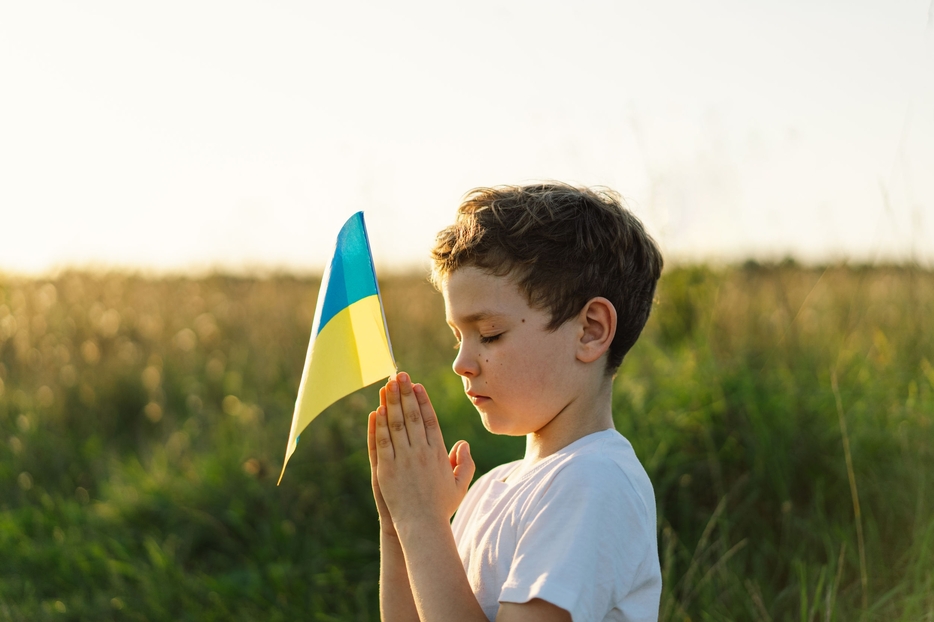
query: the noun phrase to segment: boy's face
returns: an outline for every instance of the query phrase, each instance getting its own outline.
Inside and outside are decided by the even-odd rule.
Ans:
[[[457,269],[445,279],[442,289],[446,308],[446,319],[459,343],[458,354],[453,365],[454,371],[462,377],[465,391],[479,412],[486,428],[496,434],[523,435],[539,431],[577,398],[582,383],[583,368],[576,358],[576,348],[579,338],[578,324],[572,319],[554,331],[549,331],[550,313],[533,308],[511,278],[494,276],[472,267]]]

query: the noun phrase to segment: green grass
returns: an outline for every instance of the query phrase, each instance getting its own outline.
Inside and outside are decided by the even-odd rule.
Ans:
[[[307,429],[280,488],[276,485],[312,319],[318,282],[287,277],[258,280],[222,277],[150,280],[130,276],[69,273],[52,280],[0,279],[0,620],[377,620],[377,517],[370,496],[364,432],[366,411],[376,402],[375,387],[360,391],[330,408]],[[751,265],[731,269],[683,268],[666,271],[651,322],[616,378],[616,426],[632,441],[656,488],[663,575],[662,620],[934,620],[934,334],[934,273],[906,268],[807,268]],[[382,283],[386,312],[399,364],[428,387],[449,440],[468,439],[481,472],[522,455],[522,439],[496,438],[485,433],[451,369],[453,339],[444,324],[442,301],[422,278],[397,276]],[[852,482],[857,493],[861,520],[856,520]]]

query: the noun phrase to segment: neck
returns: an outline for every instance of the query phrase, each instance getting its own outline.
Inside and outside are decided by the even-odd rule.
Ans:
[[[589,434],[614,428],[612,413],[612,377],[606,376],[597,383],[594,391],[584,391],[568,404],[548,423],[537,431],[526,435],[526,444],[525,459],[526,463],[535,463]]]

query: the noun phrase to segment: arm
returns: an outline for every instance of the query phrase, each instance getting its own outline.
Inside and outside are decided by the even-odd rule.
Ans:
[[[475,598],[463,571],[450,528],[433,533],[429,524],[425,524],[426,531],[415,530],[411,537],[400,536],[401,541],[415,545],[406,550],[412,585],[421,619],[427,622],[436,620],[477,621],[488,622],[486,617]],[[534,599],[526,603],[501,603],[495,622],[571,622],[571,616],[567,611],[541,599]],[[450,571],[451,560],[458,565],[455,571]]]
[[[573,622],[569,612],[553,604],[541,599],[534,599],[528,602],[519,604],[515,603],[501,603],[495,622]]]
[[[375,419],[375,441],[377,457],[377,480],[404,556],[412,596],[421,622],[462,620],[488,622],[471,590],[456,548],[449,521],[467,490],[475,468],[465,442],[458,442],[447,455],[437,419],[424,388],[413,384],[404,372],[388,382],[385,391],[385,404],[381,404]]]
[[[401,622],[410,621],[415,622],[419,620],[407,574],[404,556],[398,536],[393,526],[390,514],[380,491],[377,475],[378,459],[375,436],[377,412],[370,412],[368,423],[368,448],[371,470],[371,479],[374,497],[379,515],[380,523],[380,569],[379,588],[380,618],[385,622]],[[385,387],[380,392],[381,406],[385,406]]]
[[[465,494],[475,469],[467,444],[459,440],[447,455],[437,417],[423,386],[411,384],[407,374],[400,374],[387,384],[386,398],[376,415],[374,439],[376,447],[377,480],[403,552],[412,596],[421,622],[445,621],[488,622],[471,589],[458,554],[449,521]],[[565,610],[538,599],[522,604],[504,603],[499,610],[497,622],[566,621],[571,619]]]

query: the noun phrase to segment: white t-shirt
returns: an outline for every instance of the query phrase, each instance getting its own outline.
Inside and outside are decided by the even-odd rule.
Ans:
[[[452,526],[457,547],[473,591],[489,620],[495,620],[500,602],[524,603],[538,597],[570,612],[574,622],[629,621],[657,621],[661,588],[661,578],[657,548],[655,499],[652,484],[628,441],[614,429],[588,435],[528,468],[520,460],[499,466],[475,481],[455,515]]]

